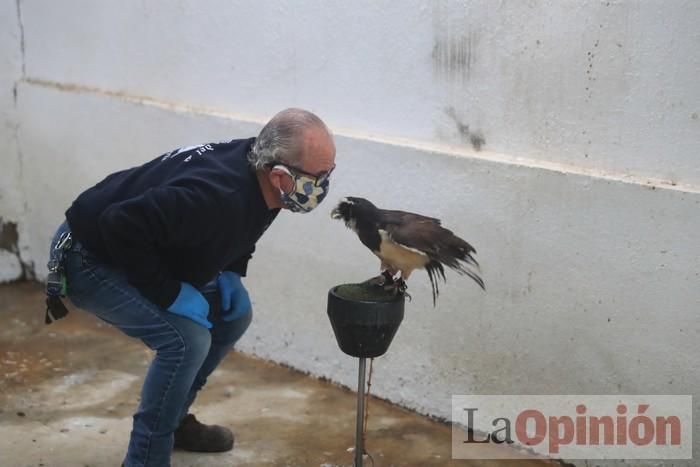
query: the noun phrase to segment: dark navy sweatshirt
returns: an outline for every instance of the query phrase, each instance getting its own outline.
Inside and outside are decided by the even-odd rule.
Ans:
[[[166,308],[174,302],[180,290],[180,282],[187,282],[201,288],[221,271],[230,270],[245,276],[248,262],[255,249],[255,244],[280,210],[269,209],[265,202],[254,171],[249,165],[246,157],[255,138],[176,149],[142,165],[113,173],[78,196],[65,214],[74,237],[91,253],[104,262],[122,269],[126,274],[128,281],[153,303]]]

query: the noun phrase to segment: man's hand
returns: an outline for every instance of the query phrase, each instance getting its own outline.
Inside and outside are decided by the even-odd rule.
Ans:
[[[167,309],[169,312],[186,317],[203,326],[209,329],[213,326],[211,322],[206,319],[209,313],[209,304],[203,295],[193,286],[182,281],[180,291],[176,299]]]
[[[217,281],[221,296],[222,306],[222,319],[225,321],[231,321],[239,317],[248,312],[251,308],[251,304],[248,292],[242,284],[240,275],[231,271],[224,271],[219,274]]]

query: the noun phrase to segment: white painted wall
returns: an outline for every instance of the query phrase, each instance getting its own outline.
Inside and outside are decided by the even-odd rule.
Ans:
[[[21,188],[28,211],[22,232],[35,264],[45,264],[48,242],[65,209],[76,195],[112,171],[140,163],[179,145],[254,135],[268,116],[291,104],[313,109],[329,122],[337,134],[338,168],[328,203],[309,215],[282,215],[261,241],[247,280],[254,301],[255,321],[240,345],[243,350],[355,386],[355,362],[338,351],[325,315],[325,292],[336,283],[363,279],[376,272],[376,260],[341,224],[327,219],[332,202],[347,194],[366,196],[382,206],[433,214],[476,246],[489,292],[483,293],[463,278],[450,274],[437,310],[432,309],[425,274],[417,273],[409,285],[414,298],[390,352],[376,362],[373,393],[432,415],[449,417],[451,393],[699,394],[700,252],[695,234],[700,226],[700,172],[695,159],[700,149],[700,113],[699,2],[561,1],[501,2],[176,2],[168,9],[146,2],[21,2],[27,76],[18,89]],[[470,138],[477,133],[486,143],[475,153]],[[470,127],[460,135],[455,119]],[[306,272],[300,285],[299,267]]]
[[[21,78],[22,70],[21,35],[15,1],[4,0],[0,2],[0,146],[1,150],[0,155],[0,282],[15,280],[22,276],[23,270],[20,258],[20,246],[14,243],[16,228],[22,225],[23,202],[20,190],[20,179],[21,169],[16,136],[18,122],[16,117],[15,94],[15,84]]]
[[[112,2],[38,0],[24,3],[28,77],[80,84],[268,117],[283,106],[301,105],[317,110],[334,127],[366,133],[469,146],[471,134],[483,136],[487,150],[609,172],[664,179],[678,183],[700,183],[700,167],[696,158],[700,133],[700,53],[700,2],[693,0],[621,0],[445,1],[415,0],[396,2],[368,0],[353,1],[241,0],[180,1],[165,9],[160,3],[131,0]],[[469,127],[469,136],[458,132],[458,124]]]

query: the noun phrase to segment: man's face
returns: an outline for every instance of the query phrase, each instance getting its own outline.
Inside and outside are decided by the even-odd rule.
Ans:
[[[307,131],[304,138],[303,155],[301,161],[295,165],[305,172],[317,176],[321,175],[333,169],[335,162],[335,158],[336,152],[334,143],[331,137],[322,129],[312,129]],[[294,188],[294,183],[291,177],[287,176],[282,176],[280,186],[286,193],[290,193]]]
[[[302,158],[294,163],[283,163],[273,168],[270,174],[272,185],[295,197],[294,210],[301,208],[302,212],[312,209],[316,204],[321,202],[327,191],[327,183],[329,172],[335,167],[335,146],[331,136],[323,129],[309,129],[304,135],[302,146]],[[315,197],[318,197],[316,201],[312,201],[307,207],[306,203]]]

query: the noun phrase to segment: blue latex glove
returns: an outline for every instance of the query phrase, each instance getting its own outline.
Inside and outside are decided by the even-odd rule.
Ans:
[[[209,313],[209,304],[203,295],[193,286],[185,282],[181,282],[181,288],[179,293],[174,302],[167,309],[167,311],[186,317],[203,326],[209,329],[213,327],[212,323],[206,319]]]
[[[222,319],[225,321],[231,321],[245,314],[252,308],[248,292],[241,282],[241,276],[235,272],[229,271],[225,271],[220,273],[217,279],[218,286],[220,291],[222,307]]]

